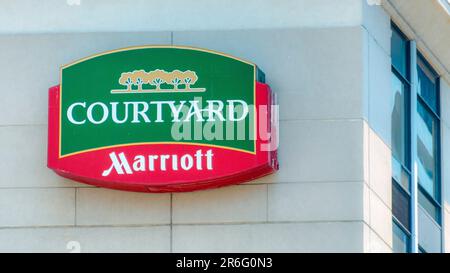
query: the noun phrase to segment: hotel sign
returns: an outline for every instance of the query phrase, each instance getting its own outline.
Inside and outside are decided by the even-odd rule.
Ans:
[[[268,85],[264,84],[264,74],[252,63],[224,54],[203,49],[173,46],[144,46],[116,50],[88,57],[62,67],[60,73],[60,85],[49,88],[48,167],[62,176],[89,184],[116,189],[149,192],[165,192],[186,191],[216,187],[248,181],[277,171],[277,111],[273,111],[274,97]]]

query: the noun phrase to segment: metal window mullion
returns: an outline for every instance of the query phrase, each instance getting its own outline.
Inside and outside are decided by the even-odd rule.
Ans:
[[[437,146],[438,144],[437,159],[438,171],[437,171],[440,190],[439,196],[439,200],[441,205],[440,209],[441,235],[441,253],[445,253],[446,247],[446,232],[443,232],[448,228],[445,224],[445,211],[443,198],[445,187],[443,179],[442,156],[442,140],[444,139],[442,133],[442,128],[443,126],[439,115],[439,119],[438,130],[439,130],[438,134]],[[438,77],[436,81],[437,94],[438,102],[438,113],[440,116],[442,107],[441,102],[441,78]]]
[[[417,112],[418,81],[417,66],[417,49],[415,41],[410,41],[410,64],[411,86],[410,107],[411,145],[411,165],[412,163],[411,181],[412,185],[411,186],[411,252],[418,253],[419,249],[418,233],[418,175],[417,152],[417,130],[416,126]]]

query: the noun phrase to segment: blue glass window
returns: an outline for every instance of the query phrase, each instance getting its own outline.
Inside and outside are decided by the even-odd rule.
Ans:
[[[429,234],[418,234],[419,242],[424,242],[442,232],[441,223],[441,194],[440,171],[440,119],[439,114],[440,110],[439,85],[439,78],[437,74],[425,60],[419,52],[417,55],[417,74],[418,78],[417,87],[417,112],[415,125],[417,132],[416,138],[417,148],[416,160],[417,164],[418,194],[418,203],[425,213],[423,217],[419,217],[418,226],[419,230],[426,230]],[[426,244],[422,244],[422,251],[428,251],[424,246],[430,247],[429,251],[435,251],[440,248],[440,245]],[[435,229],[430,229],[430,220],[434,220],[436,227]],[[430,242],[436,242],[435,240]]]
[[[427,238],[434,238],[435,243],[437,231],[442,233],[441,222],[440,141],[440,116],[439,76],[420,53],[415,56],[411,55],[411,43],[396,25],[392,25],[391,49],[392,67],[392,81],[391,86],[393,95],[391,112],[392,152],[392,200],[394,252],[408,252],[412,250],[427,251],[425,248],[412,244],[411,233],[422,243],[427,242]],[[434,226],[435,234],[420,234],[423,232],[428,233],[431,226]],[[416,206],[421,206],[420,213],[412,214],[412,207],[416,213]],[[420,244],[434,249],[428,249],[434,251],[439,248],[435,248],[426,243]],[[418,73],[410,73],[414,68]],[[418,76],[411,79],[411,75]],[[430,225],[433,221],[437,224]],[[414,126],[410,125],[413,120]],[[417,199],[411,197],[416,195]]]
[[[440,212],[440,207],[438,203],[434,201],[434,199],[427,195],[423,189],[424,188],[419,188],[418,201],[422,208],[439,224],[441,219]]]
[[[391,38],[391,50],[392,66],[405,78],[409,78],[409,43],[405,36],[399,31],[397,27],[393,26],[393,32]]]
[[[391,116],[392,152],[394,157],[398,160],[400,164],[407,168],[410,166],[409,154],[410,150],[409,140],[410,136],[409,127],[410,114],[409,109],[409,102],[410,98],[408,85],[402,81],[400,77],[394,72],[392,75],[392,82],[393,100]]]
[[[394,220],[393,227],[393,252],[396,253],[406,253],[410,252],[410,237]]]
[[[439,196],[439,187],[437,171],[438,171],[437,160],[438,140],[437,138],[439,129],[438,128],[438,122],[434,116],[425,108],[423,104],[418,103],[417,108],[417,112],[418,112],[416,125],[417,131],[417,145],[418,179],[419,183],[428,194],[437,200]]]
[[[439,113],[439,97],[437,85],[438,81],[438,76],[430,66],[431,65],[427,64],[423,57],[419,53],[417,60],[418,84],[418,92],[420,96],[427,105],[431,108],[434,113]]]
[[[392,211],[393,215],[398,221],[400,223],[409,231],[411,230],[410,209],[411,203],[411,199],[409,194],[397,183],[393,183],[392,188]]]
[[[419,187],[418,199],[418,203],[437,224],[441,226],[441,194],[440,171],[440,144],[439,91],[439,79],[438,75],[425,60],[421,54],[417,54],[417,61],[418,91],[416,124],[417,134],[417,171]]]
[[[396,26],[392,25],[391,45],[392,71],[391,86],[392,94],[391,123],[392,159],[392,202],[393,224],[393,252],[410,252],[411,211],[411,178],[411,107],[411,91],[409,57],[409,42]]]

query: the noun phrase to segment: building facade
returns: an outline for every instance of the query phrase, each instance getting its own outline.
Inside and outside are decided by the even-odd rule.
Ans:
[[[0,252],[271,252],[450,252],[450,29],[450,4],[444,0],[341,0],[226,1],[222,0],[125,1],[57,0],[41,1],[22,0],[1,3],[0,12],[0,79],[2,79],[0,109]],[[59,68],[63,65],[92,54],[124,47],[152,44],[194,46],[223,52],[257,63],[266,74],[266,81],[277,94],[280,108],[279,172],[245,184],[210,190],[185,193],[144,194],[97,188],[61,178],[46,167],[48,87],[58,84]]]

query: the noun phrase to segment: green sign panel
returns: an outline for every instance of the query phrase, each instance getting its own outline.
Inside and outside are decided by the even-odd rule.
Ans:
[[[142,143],[169,143],[176,142],[225,147],[251,153],[255,153],[255,116],[254,112],[257,69],[254,64],[212,51],[183,47],[163,47],[154,46],[130,48],[104,53],[87,58],[65,66],[61,69],[60,120],[60,157],[108,147],[132,145]],[[244,136],[239,136],[238,129],[246,128]]]

